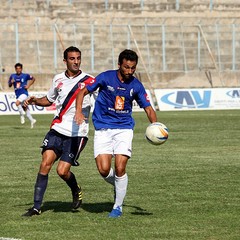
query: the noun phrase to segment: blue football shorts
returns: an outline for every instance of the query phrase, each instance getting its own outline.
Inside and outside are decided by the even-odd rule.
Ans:
[[[61,160],[69,163],[73,166],[77,166],[79,165],[78,161],[77,161],[79,157],[81,152],[84,148],[85,147],[88,140],[88,138],[86,137],[70,137],[63,135],[52,129],[46,134],[41,147],[42,149],[42,154],[47,150],[53,150],[57,156],[56,160],[60,159]]]

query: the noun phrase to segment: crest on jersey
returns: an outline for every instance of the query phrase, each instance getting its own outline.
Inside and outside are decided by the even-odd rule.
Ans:
[[[130,97],[134,96],[133,95],[133,89],[131,89],[130,92]]]
[[[78,88],[83,89],[85,87],[85,83],[83,82],[79,82],[78,84]]]

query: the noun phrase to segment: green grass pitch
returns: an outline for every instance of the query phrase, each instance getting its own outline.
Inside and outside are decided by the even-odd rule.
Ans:
[[[30,218],[21,217],[25,210],[32,206],[34,185],[39,166],[41,160],[40,147],[42,140],[49,128],[53,115],[36,115],[37,122],[35,129],[30,129],[30,124],[26,121],[25,125],[20,124],[19,116],[0,116],[0,223],[0,238],[15,238],[27,240],[38,240],[115,239],[137,239],[208,240],[220,240],[239,239],[240,233],[240,118],[240,110],[230,110],[218,111],[192,111],[158,112],[158,120],[166,124],[169,129],[169,138],[166,143],[160,146],[150,145],[144,138],[144,131],[148,124],[145,113],[134,113],[136,124],[133,145],[133,155],[127,166],[129,181],[128,191],[125,199],[123,216],[118,219],[109,219],[107,216],[113,205],[113,189],[98,174],[93,157],[93,128],[91,123],[90,139],[80,158],[80,166],[72,169],[83,189],[83,205],[79,211],[71,212],[71,194],[69,188],[56,174],[56,162],[50,173],[48,186],[44,199],[41,215]]]

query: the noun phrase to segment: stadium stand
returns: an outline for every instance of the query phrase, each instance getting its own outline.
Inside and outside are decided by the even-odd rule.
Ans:
[[[160,88],[205,87],[239,86],[240,56],[240,33],[239,17],[240,3],[232,0],[180,0],[147,0],[130,1],[124,0],[34,0],[10,0],[1,2],[0,17],[0,74],[1,86],[4,91],[8,89],[6,82],[9,74],[14,71],[13,66],[18,61],[24,63],[24,71],[34,74],[37,79],[34,90],[48,90],[51,78],[55,73],[65,68],[62,62],[62,53],[64,48],[70,45],[76,45],[81,49],[83,54],[82,69],[95,75],[102,70],[117,67],[117,57],[119,52],[126,48],[132,48],[139,53],[140,59],[137,74],[146,87]]]

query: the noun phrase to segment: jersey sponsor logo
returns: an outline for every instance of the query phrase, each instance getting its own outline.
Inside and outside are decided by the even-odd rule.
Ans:
[[[118,91],[119,90],[125,91],[126,89],[125,88],[117,87]]]
[[[21,87],[21,83],[20,82],[16,82],[16,89],[19,89]]]
[[[124,108],[124,106],[125,98],[121,96],[116,96],[115,103],[115,110],[123,110]]]

